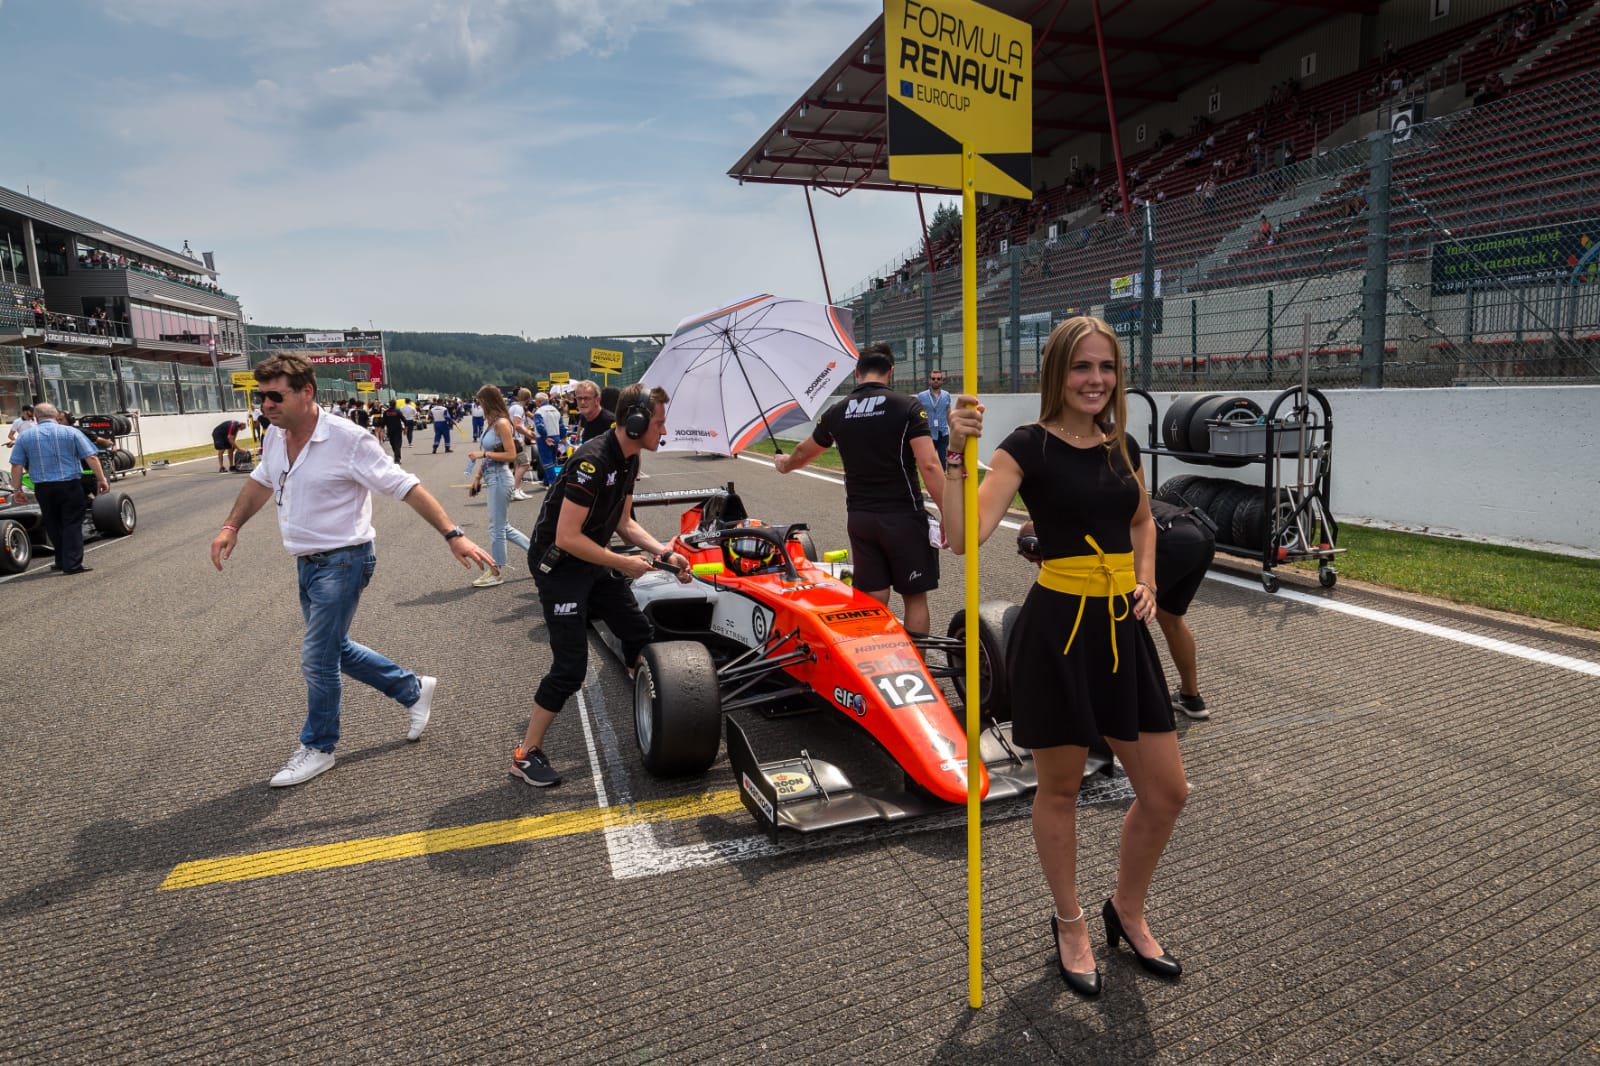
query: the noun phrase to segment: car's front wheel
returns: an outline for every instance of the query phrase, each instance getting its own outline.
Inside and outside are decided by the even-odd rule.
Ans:
[[[1004,600],[980,603],[976,626],[979,649],[979,686],[982,697],[981,710],[984,715],[997,721],[1009,721],[1011,717],[1009,682],[1006,664],[1006,653],[1012,629],[1021,608]],[[966,641],[965,610],[960,610],[952,617],[947,632],[949,637]],[[960,669],[952,680],[958,696],[965,704],[966,694],[966,678],[964,669]],[[954,659],[953,665],[961,668],[965,656]]]
[[[14,519],[0,520],[0,572],[11,574],[20,573],[26,570],[32,559],[32,545],[25,527]]]
[[[691,641],[651,643],[644,648],[635,677],[635,718],[636,734],[644,766],[654,776],[677,776],[704,773],[716,759],[720,747],[722,711],[715,664],[707,647]]]

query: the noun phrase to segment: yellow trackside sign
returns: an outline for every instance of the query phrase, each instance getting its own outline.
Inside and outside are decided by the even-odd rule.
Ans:
[[[232,389],[236,391],[241,390],[254,390],[257,386],[257,382],[252,371],[235,371],[231,373]]]
[[[623,358],[623,352],[591,348],[591,367],[600,370],[621,371]]]
[[[376,388],[375,384],[370,381],[356,381],[356,388],[357,392],[374,392]]]
[[[550,375],[550,380],[552,384],[565,384],[570,382],[570,372],[552,372]]]
[[[548,391],[551,383],[547,380],[540,380],[536,382],[538,391]]]
[[[1031,199],[1033,58],[1030,25],[968,0],[884,0],[885,69],[890,178],[946,188],[961,188],[960,150],[964,144],[976,152],[975,191]]]

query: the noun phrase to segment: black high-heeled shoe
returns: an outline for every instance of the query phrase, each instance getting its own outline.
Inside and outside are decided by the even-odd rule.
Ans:
[[[1111,899],[1109,897],[1102,908],[1102,916],[1104,921],[1109,948],[1114,951],[1117,949],[1119,940],[1126,940],[1142,968],[1152,974],[1164,978],[1175,979],[1181,975],[1182,967],[1178,960],[1165,953],[1156,957],[1142,955],[1128,937]]]
[[[1098,996],[1101,990],[1101,981],[1098,967],[1089,972],[1083,973],[1068,970],[1061,955],[1058,922],[1067,920],[1061,919],[1052,911],[1050,926],[1053,940],[1057,948],[1059,972],[1069,989],[1083,997],[1090,998]],[[1084,913],[1081,907],[1079,915],[1066,924],[1084,920]]]

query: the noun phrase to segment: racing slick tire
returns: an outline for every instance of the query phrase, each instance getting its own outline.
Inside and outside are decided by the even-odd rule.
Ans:
[[[704,773],[717,758],[722,736],[722,716],[718,680],[712,655],[704,645],[690,641],[670,641],[645,645],[635,677],[634,714],[637,741],[646,770],[656,776],[680,776]]]
[[[1006,651],[1013,627],[1021,607],[1005,601],[991,601],[980,604],[978,613],[979,667],[980,690],[983,697],[980,709],[983,715],[1000,722],[1009,721],[1011,717]],[[947,635],[958,640],[965,640],[965,609],[955,613],[948,626]],[[963,669],[951,679],[957,695],[965,703],[965,675]]]
[[[809,532],[802,530],[794,533],[792,537],[801,547],[804,557],[811,562],[819,562],[821,557]]]
[[[21,573],[26,570],[32,559],[32,544],[26,529],[22,524],[13,519],[0,520],[0,573],[13,574]]]
[[[137,524],[136,509],[131,498],[119,491],[94,497],[91,503],[91,517],[95,529],[105,536],[124,536],[132,534]]]

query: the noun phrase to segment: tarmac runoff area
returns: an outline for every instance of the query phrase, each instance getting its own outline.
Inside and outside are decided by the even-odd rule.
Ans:
[[[140,510],[134,537],[91,544],[93,574],[65,582],[42,562],[0,588],[11,616],[4,805],[8,854],[0,880],[0,1060],[17,1062],[416,1061],[895,1063],[1353,1061],[1600,1063],[1600,992],[1596,992],[1600,842],[1600,642],[1593,635],[1414,601],[1342,583],[1330,593],[1293,576],[1271,597],[1250,570],[1217,570],[1191,609],[1211,721],[1178,720],[1192,793],[1151,895],[1151,924],[1187,971],[1177,985],[1157,983],[1094,933],[1107,991],[1097,1002],[1076,999],[1057,977],[1024,800],[984,808],[984,1008],[968,1010],[964,812],[768,843],[740,805],[724,761],[699,780],[654,781],[639,768],[629,691],[620,668],[592,641],[590,679],[546,745],[566,783],[537,793],[504,773],[548,656],[533,586],[521,564],[502,587],[479,591],[404,504],[375,500],[379,564],[352,636],[441,681],[433,722],[420,744],[406,744],[402,711],[366,689],[347,689],[338,767],[297,789],[265,787],[294,746],[304,707],[293,569],[267,511],[247,526],[225,574],[211,570],[207,547],[240,483],[197,463],[123,481]],[[819,548],[845,546],[841,487],[828,472],[779,476],[762,462],[651,455],[642,491],[736,483],[753,515],[810,524]],[[1131,795],[1121,776],[1086,790],[1080,815],[1079,890],[1091,913],[1113,887],[1117,827]],[[475,540],[486,543],[484,505],[465,496],[460,454],[405,456]],[[982,551],[985,597],[1020,600],[1033,576],[1002,531]],[[826,749],[839,741],[824,719],[779,721],[756,742]],[[962,560],[948,554],[932,610],[938,627],[960,606]],[[676,527],[675,508],[641,512],[656,533]],[[526,532],[543,496],[511,509]]]

